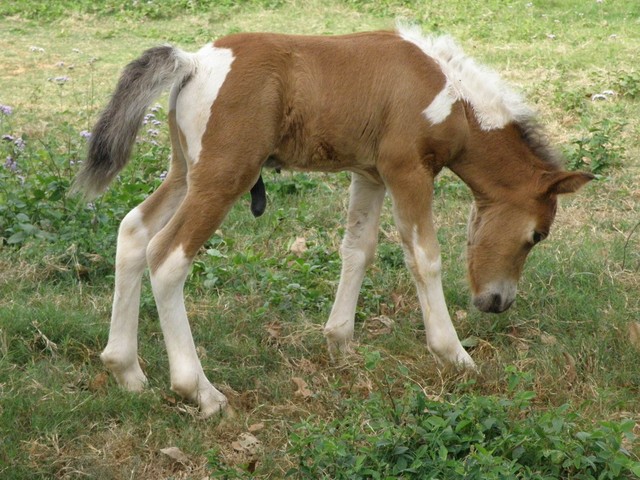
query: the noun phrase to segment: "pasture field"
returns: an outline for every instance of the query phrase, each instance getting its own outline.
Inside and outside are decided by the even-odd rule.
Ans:
[[[0,479],[65,478],[127,479],[282,478],[633,478],[640,476],[640,258],[640,3],[636,0],[446,0],[338,0],[150,1],[27,0],[0,4],[0,372]],[[451,33],[469,54],[494,68],[526,94],[571,167],[593,171],[598,177],[578,194],[562,200],[551,236],[530,254],[515,305],[504,315],[482,314],[470,306],[464,252],[470,193],[449,171],[438,177],[435,206],[442,252],[445,295],[459,335],[481,369],[476,376],[440,368],[427,351],[417,297],[403,259],[387,200],[383,214],[378,255],[364,282],[358,306],[354,352],[337,365],[330,362],[322,332],[337,285],[340,268],[339,250],[347,202],[348,173],[335,175],[264,172],[269,204],[263,218],[252,218],[247,197],[240,201],[197,258],[184,291],[193,332],[207,377],[229,398],[231,407],[221,418],[199,420],[196,409],[170,392],[167,359],[147,277],[143,288],[140,319],[140,354],[150,385],[141,395],[121,391],[102,366],[98,356],[106,344],[111,302],[116,231],[121,218],[160,184],[169,154],[164,97],[142,130],[132,161],[109,191],[90,205],[65,195],[86,149],[86,135],[115,85],[121,68],[148,47],[167,42],[192,51],[213,38],[239,31],[333,34],[393,27],[397,17],[420,24],[426,32]],[[304,252],[291,247],[299,237],[305,240]]]

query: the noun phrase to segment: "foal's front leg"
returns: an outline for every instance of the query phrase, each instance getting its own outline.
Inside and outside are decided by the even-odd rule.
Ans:
[[[414,169],[406,169],[398,168],[384,175],[385,182],[392,196],[394,217],[402,240],[406,263],[413,277],[422,311],[428,348],[438,361],[466,368],[475,369],[475,364],[461,344],[448,312],[442,285],[440,248],[437,240],[431,209],[433,189],[433,178],[422,165],[416,165]]]
[[[329,318],[324,330],[332,359],[337,354],[345,350],[353,335],[355,314],[358,297],[367,266],[372,262],[375,254],[380,213],[385,193],[385,188],[383,184],[374,182],[359,174],[353,173],[351,182],[346,234],[341,247],[342,261],[342,267],[340,279],[335,301]]]

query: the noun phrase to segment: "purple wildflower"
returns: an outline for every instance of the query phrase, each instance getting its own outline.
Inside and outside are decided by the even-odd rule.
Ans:
[[[21,137],[20,137],[16,139],[15,138],[14,144],[18,149],[22,151],[25,148],[26,144],[25,140]]]
[[[4,166],[7,169],[14,172],[17,170],[17,163],[13,157],[7,155],[6,160]]]
[[[150,123],[153,123],[151,124],[155,126],[159,126],[163,123],[160,121],[155,119]]]
[[[91,137],[91,132],[86,130],[84,130],[80,132],[80,136],[87,140]]]
[[[160,110],[162,110],[162,106],[159,104],[155,104],[151,109],[152,112],[156,113]]]
[[[146,132],[152,137],[157,137],[159,134],[159,130],[155,129],[150,129]]]
[[[15,138],[12,135],[6,134],[2,136],[2,140],[5,141],[13,142]]]
[[[13,113],[13,109],[11,106],[5,105],[0,105],[0,113],[1,113],[7,116],[11,115]]]
[[[69,77],[65,76],[54,77],[53,80],[54,82],[60,85],[67,83],[70,80]]]
[[[161,172],[159,176],[160,181],[161,180],[165,180],[167,176],[168,172],[165,170],[166,171]]]

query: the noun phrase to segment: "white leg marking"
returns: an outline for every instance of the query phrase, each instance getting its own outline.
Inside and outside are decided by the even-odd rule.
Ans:
[[[324,333],[327,339],[330,353],[333,357],[345,350],[353,335],[355,314],[358,296],[367,266],[371,263],[374,257],[377,244],[377,232],[380,213],[385,193],[385,187],[373,183],[354,173],[352,177],[348,215],[347,230],[341,247],[342,259],[342,266],[339,284],[332,310],[324,329]]]
[[[423,112],[426,118],[434,125],[440,124],[446,120],[451,113],[453,104],[458,100],[458,96],[451,83],[447,81],[442,91],[436,95],[431,103]]]
[[[411,226],[403,224],[401,216],[394,205],[394,216],[403,241],[406,263],[413,277],[422,311],[428,348],[438,361],[444,363],[475,370],[475,364],[460,342],[449,315],[443,291],[441,276],[441,259],[435,231],[431,225],[427,225],[425,231],[420,235],[418,226]]]
[[[449,315],[443,290],[441,276],[441,260],[439,248],[432,248],[430,252],[426,245],[435,244],[435,239],[428,239],[420,238],[417,227],[413,227],[412,245],[406,248],[407,262],[414,278],[416,284],[419,301],[422,309],[428,347],[438,360],[444,362],[467,368],[475,368],[474,362],[461,345],[458,337]]]
[[[202,147],[202,139],[208,123],[212,106],[231,68],[234,58],[232,51],[228,49],[217,48],[212,45],[206,45],[195,54],[196,72],[179,93],[176,98],[171,100],[172,105],[175,101],[177,123],[186,137],[187,145],[186,150],[190,161],[194,163],[198,161]]]
[[[146,264],[146,249],[149,239],[147,229],[142,221],[142,213],[136,208],[127,214],[121,223],[119,230],[117,245],[115,279],[115,286],[109,340],[101,356],[103,363],[113,374],[120,385],[130,391],[136,391],[141,390],[146,382],[146,378],[139,365],[137,354],[137,335],[141,280]]]
[[[227,399],[223,394],[213,387],[205,375],[198,357],[187,318],[183,295],[183,286],[188,273],[191,262],[185,254],[182,248],[176,248],[151,275],[151,281],[160,319],[170,364],[171,387],[175,392],[199,405],[202,416],[207,417],[221,410],[227,403]]]

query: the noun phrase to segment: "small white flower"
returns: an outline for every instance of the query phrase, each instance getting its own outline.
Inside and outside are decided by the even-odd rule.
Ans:
[[[70,78],[66,76],[61,76],[57,77],[51,78],[49,80],[54,82],[60,85],[62,85],[66,83],[70,80]]]

